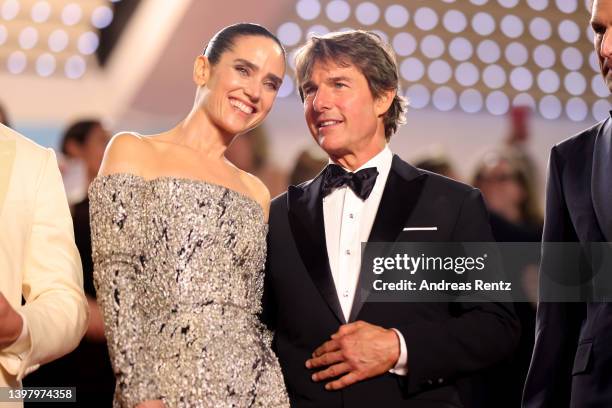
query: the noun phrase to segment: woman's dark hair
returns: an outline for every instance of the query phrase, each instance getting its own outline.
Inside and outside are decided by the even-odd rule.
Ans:
[[[68,155],[67,149],[67,145],[69,141],[74,141],[79,145],[83,145],[87,140],[90,133],[95,127],[102,126],[101,122],[97,120],[83,120],[74,123],[65,130],[61,143],[61,151],[64,155]]]
[[[276,36],[261,25],[250,23],[238,23],[226,27],[216,33],[206,46],[203,53],[208,59],[212,65],[216,65],[224,52],[232,49],[235,43],[236,38],[244,36],[260,36],[269,38],[276,42],[283,52],[283,57],[285,57],[285,51],[281,43]]]

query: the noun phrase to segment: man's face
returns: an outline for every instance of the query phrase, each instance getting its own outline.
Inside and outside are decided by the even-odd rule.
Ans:
[[[608,88],[612,93],[612,0],[595,0],[593,4],[591,21],[591,25],[595,34],[594,37],[594,44],[595,50],[598,56],[599,63],[602,74]]]
[[[384,144],[384,127],[380,115],[382,115],[380,104],[372,95],[365,77],[358,68],[352,65],[346,66],[338,65],[331,61],[318,61],[313,66],[310,78],[302,86],[305,117],[309,129],[314,139],[332,158],[337,159],[349,155],[361,155],[377,146]]]

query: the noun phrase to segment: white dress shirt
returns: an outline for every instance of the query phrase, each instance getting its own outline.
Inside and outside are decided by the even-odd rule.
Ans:
[[[387,145],[383,150],[355,171],[372,167],[377,168],[378,174],[374,187],[366,200],[359,198],[347,185],[336,189],[323,198],[323,211],[326,242],[331,272],[340,304],[346,321],[349,319],[360,274],[361,260],[361,243],[367,241],[375,219],[391,166],[393,154]],[[400,357],[391,372],[400,375],[407,375],[407,351],[405,341],[399,330],[393,329],[398,336],[400,343]]]

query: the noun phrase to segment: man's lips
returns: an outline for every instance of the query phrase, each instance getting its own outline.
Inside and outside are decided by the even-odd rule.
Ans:
[[[317,129],[321,130],[326,128],[333,127],[337,125],[342,123],[342,121],[341,120],[331,119],[324,119],[326,120],[321,120],[317,121]]]

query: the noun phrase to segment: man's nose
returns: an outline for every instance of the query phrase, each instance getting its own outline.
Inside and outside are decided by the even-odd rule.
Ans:
[[[317,112],[321,112],[330,108],[331,104],[330,98],[328,94],[323,90],[322,89],[318,89],[315,95],[312,104],[313,102],[313,107]]]
[[[609,27],[603,35],[603,36],[599,51],[601,56],[605,58],[610,58],[612,55],[612,31]]]

